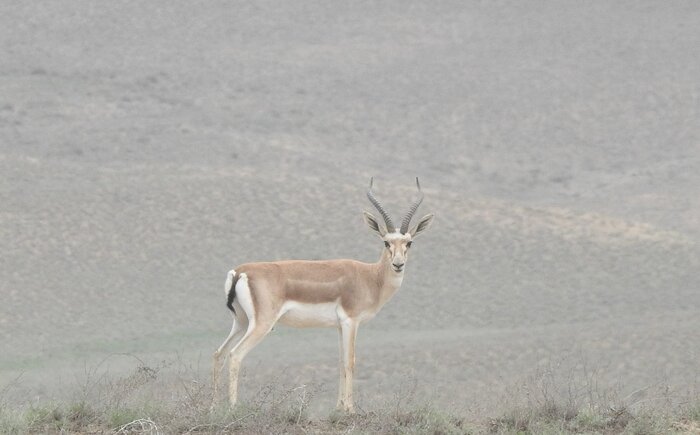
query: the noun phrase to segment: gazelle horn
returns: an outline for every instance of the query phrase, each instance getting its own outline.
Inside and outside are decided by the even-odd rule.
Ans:
[[[408,231],[410,222],[413,216],[422,202],[424,197],[424,195],[421,190],[419,182],[418,177],[416,177],[416,182],[417,186],[420,196],[411,206],[408,212],[403,219],[400,229],[401,234],[406,234]]]
[[[395,228],[391,219],[387,212],[384,209],[378,200],[377,200],[372,191],[373,177],[370,180],[370,184],[369,188],[367,192],[367,196],[369,200],[375,207],[379,212],[383,218],[387,228],[387,232],[394,232]]]

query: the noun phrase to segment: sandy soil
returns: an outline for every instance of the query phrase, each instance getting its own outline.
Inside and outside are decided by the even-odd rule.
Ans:
[[[700,6],[695,2],[440,2],[350,2],[104,2],[78,1],[3,5],[0,15],[0,387],[21,373],[24,397],[52,397],[80,371],[114,353],[131,353],[149,362],[176,356],[208,371],[209,356],[231,327],[222,292],[226,270],[245,261],[350,257],[372,262],[382,247],[360,220],[368,178],[375,175],[377,193],[397,217],[414,195],[413,176],[420,175],[426,196],[422,211],[437,213],[435,227],[416,243],[401,292],[376,318],[360,329],[356,389],[360,404],[393,399],[409,386],[420,398],[460,409],[492,403],[540,368],[555,366],[575,377],[594,369],[602,387],[631,391],[659,382],[690,389],[700,383],[700,122]],[[244,397],[284,373],[287,382],[320,385],[320,407],[333,407],[337,372],[337,341],[334,330],[294,330],[280,327],[247,358],[242,390]],[[126,370],[134,361],[127,358],[113,370]]]

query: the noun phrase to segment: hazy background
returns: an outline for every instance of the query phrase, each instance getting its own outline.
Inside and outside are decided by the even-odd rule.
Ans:
[[[420,175],[427,199],[417,214],[436,212],[435,226],[414,245],[401,292],[359,332],[355,390],[361,408],[411,389],[419,398],[459,410],[494,402],[532,374],[551,366],[576,379],[594,373],[599,386],[628,392],[656,384],[698,389],[700,377],[700,5],[694,1],[283,2],[175,1],[127,2],[56,1],[0,4],[0,388],[22,374],[16,400],[57,397],[88,368],[107,358],[113,373],[133,369],[134,358],[108,355],[128,352],[151,364],[174,359],[208,374],[210,356],[231,328],[222,288],[226,272],[242,262],[291,258],[313,259],[347,257],[374,262],[383,246],[363,224],[360,210],[372,208],[364,196],[370,175],[375,177],[376,193],[399,221],[415,194],[414,177]],[[245,360],[241,389],[243,399],[280,377],[291,385],[314,384],[320,389],[316,407],[331,410],[337,390],[337,331],[278,328]]]

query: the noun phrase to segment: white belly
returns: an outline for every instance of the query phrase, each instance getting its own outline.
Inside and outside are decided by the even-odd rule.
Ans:
[[[285,325],[296,327],[326,327],[337,326],[339,322],[338,305],[336,302],[331,303],[309,304],[291,301],[287,301],[283,306],[279,322]]]

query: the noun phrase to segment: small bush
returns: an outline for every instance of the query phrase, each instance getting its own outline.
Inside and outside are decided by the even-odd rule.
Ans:
[[[686,407],[682,413],[682,417],[690,422],[700,423],[700,400]]]
[[[394,423],[401,433],[419,433],[440,435],[441,434],[460,434],[465,433],[464,420],[450,415],[431,407],[426,406],[418,409],[419,410],[398,413],[393,416]]]
[[[24,417],[21,413],[15,410],[8,409],[4,407],[0,407],[0,433],[10,435],[28,433],[28,426]]]
[[[60,408],[56,406],[50,406],[31,406],[25,413],[25,419],[29,431],[43,431],[60,429],[63,425],[63,414]]]
[[[67,420],[75,425],[79,427],[84,427],[94,422],[97,416],[96,412],[88,403],[81,401],[71,405],[68,409],[66,415]]]
[[[110,411],[109,412],[107,422],[109,427],[117,429],[129,423],[140,419],[145,417],[140,410],[133,409],[129,408],[120,408]]]
[[[571,422],[571,429],[577,432],[586,433],[602,431],[608,427],[608,421],[605,416],[595,409],[585,409],[578,412],[575,418]]]

